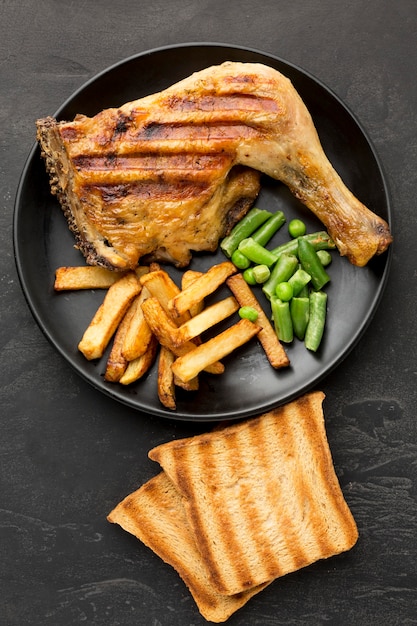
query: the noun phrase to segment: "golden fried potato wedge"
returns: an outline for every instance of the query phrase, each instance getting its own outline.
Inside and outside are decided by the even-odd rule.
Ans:
[[[119,380],[120,384],[124,385],[128,385],[138,380],[143,377],[154,363],[158,350],[159,345],[157,339],[153,336],[145,353],[136,359],[129,362],[124,373]]]
[[[118,327],[115,333],[112,346],[106,365],[104,379],[109,382],[118,382],[125,371],[129,362],[124,356],[122,351],[126,334],[128,331],[133,317],[135,313],[136,305],[136,298],[130,305]]]
[[[276,369],[288,366],[290,361],[282,345],[279,340],[275,331],[252,290],[246,282],[241,274],[236,274],[228,278],[226,282],[241,307],[245,306],[249,306],[255,309],[258,313],[258,318],[256,323],[262,328],[257,336],[271,365]]]
[[[128,361],[132,361],[145,353],[150,343],[152,336],[152,332],[144,316],[141,306],[144,300],[150,295],[146,287],[143,287],[141,292],[135,299],[132,305],[133,309],[133,313],[130,319],[130,322],[125,334],[121,352],[124,358]]]
[[[168,308],[173,318],[176,319],[192,309],[197,304],[207,296],[215,291],[221,284],[225,282],[228,277],[237,272],[237,269],[233,263],[227,261],[213,266],[201,276],[195,280],[186,288],[173,297],[168,304]]]
[[[197,337],[221,321],[222,321],[237,311],[239,307],[237,300],[232,295],[205,308],[199,313],[185,322],[174,332],[172,337],[175,344],[180,345]]]
[[[100,358],[103,354],[109,342],[135,296],[141,291],[141,286],[134,272],[129,272],[111,286],[108,291],[103,301],[86,330],[81,340],[78,345],[78,348],[88,360]]]
[[[152,297],[145,300],[142,304],[142,308],[145,318],[149,325],[153,333],[161,344],[173,352],[177,356],[181,356],[186,354],[196,348],[196,344],[191,341],[185,342],[178,346],[175,340],[176,333],[178,329],[175,324],[165,311],[157,298]],[[206,370],[211,373],[218,374],[223,373],[224,367],[222,363],[211,362]]]
[[[200,277],[203,273],[198,271],[192,270],[186,270],[182,276],[181,281],[181,289],[184,290],[195,280]],[[191,316],[194,316],[201,312],[205,306],[204,299],[203,299],[197,303],[192,307],[191,307],[189,311]]]
[[[95,266],[68,266],[56,268],[54,287],[55,291],[92,289],[107,289],[125,274]]]
[[[142,286],[146,286],[151,295],[157,298],[168,315],[170,315],[170,312],[168,304],[174,297],[180,293],[180,289],[165,270],[155,270],[144,276],[140,279]],[[179,316],[179,323],[180,323],[189,319],[190,315],[187,310],[184,316]]]
[[[198,375],[202,370],[206,369],[213,363],[218,361],[226,356],[242,345],[246,343],[260,331],[260,327],[246,319],[241,320],[221,333],[184,355],[177,358],[172,365],[172,369],[174,373],[180,380],[187,381]]]
[[[157,391],[160,402],[167,408],[174,410],[176,409],[176,399],[174,377],[172,369],[172,365],[175,359],[175,356],[167,347],[161,346],[159,354],[158,367],[158,372]]]

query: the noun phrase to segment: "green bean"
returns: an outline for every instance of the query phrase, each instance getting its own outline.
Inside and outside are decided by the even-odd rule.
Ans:
[[[271,304],[274,323],[275,330],[280,341],[287,343],[291,343],[293,340],[293,326],[290,311],[289,302],[284,302],[274,295],[271,299]]]
[[[266,297],[270,300],[275,291],[277,284],[288,281],[289,279],[296,270],[298,266],[298,260],[296,256],[288,254],[282,254],[272,269],[270,278],[265,282],[262,289]]]
[[[233,253],[231,257],[231,260],[234,265],[239,269],[243,270],[248,268],[251,264],[250,260],[241,252],[237,249]]]
[[[264,247],[259,244],[250,237],[244,239],[239,243],[238,250],[246,256],[253,262],[260,265],[265,265],[269,267],[273,265],[277,261],[277,257]]]
[[[265,246],[286,221],[285,215],[282,211],[278,211],[270,217],[266,222],[251,235],[254,240],[261,245]]]
[[[229,259],[238,247],[240,242],[244,239],[248,237],[254,232],[269,218],[273,215],[271,212],[254,207],[237,223],[229,234],[220,242],[220,248]]]
[[[328,250],[318,250],[317,252],[317,256],[319,257],[321,264],[322,262],[323,267],[327,267],[332,261],[332,257]]]
[[[256,281],[256,283],[261,284],[265,282],[270,277],[270,273],[271,273],[269,269],[266,265],[257,265],[253,267],[253,275]]]
[[[320,291],[315,291],[310,294],[310,314],[304,340],[306,348],[311,351],[316,352],[320,345],[323,336],[326,318],[327,308],[327,293]]]
[[[272,254],[278,257],[283,253],[297,255],[298,251],[298,243],[299,239],[305,239],[311,243],[315,250],[324,249],[335,249],[336,245],[335,244],[326,231],[318,231],[320,232],[311,233],[299,238],[291,240],[271,250]]]
[[[248,306],[242,306],[244,307],[240,307],[238,312],[239,316],[243,319],[247,319],[253,322],[255,322],[258,318],[259,313],[258,312],[255,308]]]
[[[329,276],[321,263],[316,251],[310,242],[302,238],[298,239],[298,256],[303,269],[311,276],[311,282],[315,290],[321,290],[330,280],[330,276]]]
[[[309,298],[309,295],[310,291],[308,283],[298,292],[298,293],[296,297],[300,298],[305,297],[305,298]]]
[[[304,287],[309,284],[311,280],[311,275],[301,268],[298,268],[294,274],[289,278],[288,282],[292,285],[293,289],[293,293],[294,297],[298,296]]]
[[[292,320],[294,333],[298,339],[303,340],[305,336],[305,334],[309,319],[309,297],[293,297],[290,303],[290,312]]]

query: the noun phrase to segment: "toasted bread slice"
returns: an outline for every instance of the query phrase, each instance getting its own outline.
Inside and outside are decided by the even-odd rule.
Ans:
[[[252,596],[266,586],[261,585],[239,594],[226,596],[218,593],[211,583],[209,572],[195,544],[182,503],[180,495],[165,473],[161,472],[136,491],[125,498],[107,517],[110,522],[119,524],[123,529],[137,537],[167,563],[174,567],[189,589],[201,613],[210,622],[224,622],[233,613],[245,604]]]
[[[162,444],[150,451],[149,456],[160,464],[182,496],[186,515],[199,550],[210,573],[212,583],[219,593],[229,595],[237,594],[316,562],[350,549],[358,538],[357,527],[345,500],[335,473],[326,435],[322,405],[324,393],[314,392],[260,416],[206,434]]]

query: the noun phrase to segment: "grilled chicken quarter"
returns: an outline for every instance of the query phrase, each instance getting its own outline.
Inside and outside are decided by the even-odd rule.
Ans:
[[[259,193],[260,172],[283,182],[323,223],[339,249],[355,265],[364,266],[372,257],[385,251],[393,240],[387,223],[360,202],[345,185],[325,155],[309,112],[288,78],[270,67],[260,64],[227,62],[198,72],[162,91],[116,108],[107,109],[90,118],[79,114],[72,122],[60,122],[50,117],[37,121],[37,136],[50,178],[52,192],[57,195],[79,246],[89,263],[121,270],[134,267],[145,258],[171,261],[181,268],[190,262],[192,251],[215,250],[219,241],[247,211]]]

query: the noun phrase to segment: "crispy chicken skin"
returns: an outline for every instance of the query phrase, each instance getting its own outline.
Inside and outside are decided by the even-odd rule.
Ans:
[[[119,269],[134,268],[143,257],[163,258],[181,266],[189,264],[192,250],[216,250],[219,239],[249,208],[259,192],[259,172],[281,181],[322,221],[340,251],[355,265],[363,266],[375,255],[384,252],[392,241],[388,224],[362,204],[347,188],[326,157],[309,113],[290,81],[276,70],[261,64],[226,62],[197,72],[163,91],[100,113],[91,118],[79,115],[73,122],[58,122],[51,117],[37,121],[37,134],[50,176],[52,192],[56,193],[87,261]]]

